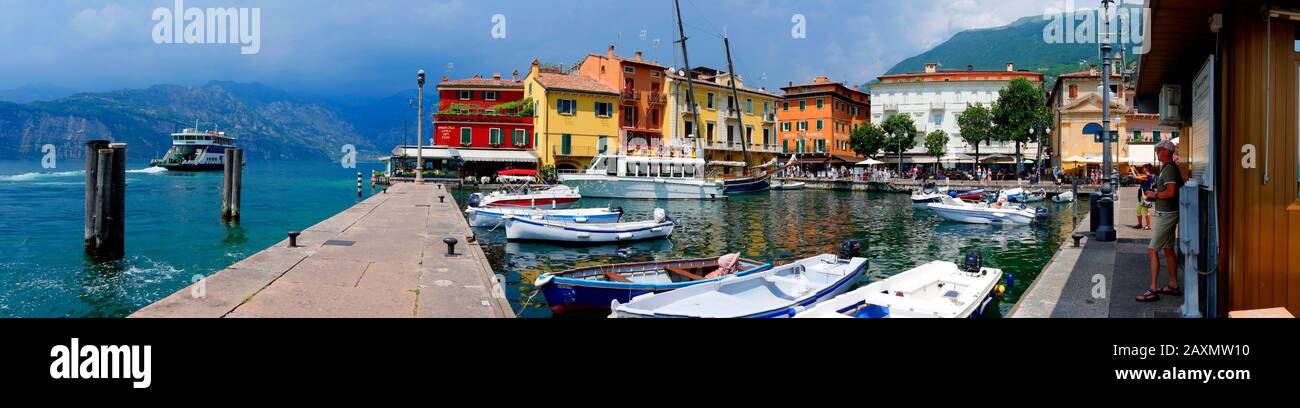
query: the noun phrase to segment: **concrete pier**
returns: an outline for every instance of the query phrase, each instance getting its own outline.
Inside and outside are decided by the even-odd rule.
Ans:
[[[1136,229],[1137,187],[1125,187],[1120,190],[1119,199],[1115,206],[1115,225],[1118,239],[1114,242],[1093,241],[1089,232],[1091,214],[1080,219],[1074,231],[1086,234],[1078,248],[1073,247],[1073,239],[1067,239],[1015,305],[1008,316],[1014,318],[1157,318],[1181,316],[1182,297],[1163,295],[1155,302],[1136,302],[1135,297],[1147,289],[1150,282],[1149,260],[1147,250],[1153,231]],[[1164,257],[1161,253],[1161,268],[1157,288],[1166,285],[1168,278]],[[1078,201],[1073,205],[1088,205],[1086,201]],[[1179,274],[1181,286],[1183,275],[1180,269]]]
[[[804,182],[809,189],[844,191],[858,191],[908,193],[920,187],[922,181],[909,179],[890,179],[882,181],[868,181],[852,178],[840,178],[836,179],[822,178],[778,178],[776,180]],[[979,188],[984,188],[991,192],[1014,188],[1036,189],[1040,188],[1045,190],[1049,197],[1072,190],[1072,184],[1058,184],[1048,181],[1037,183],[1031,183],[1026,180],[975,181],[967,180],[931,180],[941,187],[947,187],[954,190],[963,190]],[[1087,184],[1081,184],[1078,188],[1079,195],[1085,195],[1098,190],[1099,186]]]
[[[479,245],[468,242],[473,234],[449,191],[434,184],[399,184],[301,232],[296,247],[290,247],[288,238],[134,313],[131,317],[448,317],[501,318],[515,317],[502,288]],[[455,255],[448,255],[444,238],[456,238]]]

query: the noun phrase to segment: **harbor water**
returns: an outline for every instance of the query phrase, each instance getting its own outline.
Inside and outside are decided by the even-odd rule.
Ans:
[[[337,162],[268,162],[249,160],[244,171],[242,218],[237,224],[223,224],[220,218],[222,172],[177,173],[149,167],[146,161],[132,160],[127,165],[125,259],[111,262],[95,263],[83,255],[84,174],[81,160],[65,159],[58,161],[56,169],[43,169],[39,160],[0,162],[0,317],[123,317],[192,283],[195,275],[208,276],[283,239],[287,231],[307,228],[357,203],[356,173],[382,169],[379,164],[358,163],[355,168],[345,168]],[[368,180],[363,187],[365,195],[371,194]]]
[[[173,173],[151,168],[144,161],[130,161],[127,177],[125,259],[109,262],[93,262],[82,251],[84,179],[80,160],[62,160],[58,169],[42,169],[38,160],[0,162],[0,317],[122,317],[282,240],[288,230],[303,230],[357,203],[355,173],[381,169],[378,163],[358,163],[354,169],[330,162],[249,162],[245,170],[241,222],[229,224],[220,221],[221,173]],[[923,209],[914,209],[907,195],[840,191],[802,190],[741,195],[718,201],[655,201],[583,199],[579,207],[622,207],[630,220],[649,218],[656,207],[664,207],[681,225],[670,239],[591,247],[571,247],[534,243],[506,243],[503,229],[476,228],[478,238],[499,248],[511,304],[520,317],[550,317],[550,311],[531,283],[542,273],[590,265],[715,256],[736,251],[749,258],[780,264],[816,254],[833,252],[847,239],[866,240],[871,263],[868,280],[879,279],[931,260],[959,261],[968,250],[981,250],[985,265],[1001,268],[1015,276],[1015,283],[993,316],[1008,310],[1071,232],[1074,218],[1083,214],[1086,205],[1037,204],[1053,210],[1042,224],[1011,227],[959,224],[945,221]],[[467,195],[478,190],[455,190],[457,201],[464,205]],[[367,181],[362,191],[367,198],[372,192]]]
[[[1073,230],[1074,221],[1086,213],[1086,200],[1075,204],[1035,203],[1052,211],[1044,222],[1025,226],[1000,226],[965,224],[945,221],[927,209],[912,207],[909,195],[903,194],[810,190],[774,191],[734,196],[724,201],[666,201],[583,199],[575,207],[623,207],[626,221],[651,218],[654,208],[662,207],[681,224],[670,239],[590,247],[563,246],[528,242],[506,242],[504,228],[476,228],[477,239],[503,246],[507,293],[517,314],[522,317],[548,317],[552,313],[532,283],[540,274],[593,265],[719,256],[728,253],[740,253],[742,257],[780,264],[824,253],[834,253],[846,239],[866,241],[871,262],[866,282],[875,281],[936,259],[960,263],[969,250],[981,251],[984,265],[999,268],[1014,276],[1014,283],[996,310],[990,310],[985,316],[1000,316],[1008,311]],[[460,190],[457,199],[462,205],[473,190]]]

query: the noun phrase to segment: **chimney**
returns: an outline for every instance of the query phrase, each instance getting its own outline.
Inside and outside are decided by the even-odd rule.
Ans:
[[[638,61],[642,61],[643,57],[643,52],[638,50],[638,51],[635,52],[635,59]]]
[[[1098,75],[1097,67],[1096,64],[1091,64],[1089,70],[1089,74],[1092,75]]]
[[[481,76],[477,74],[473,75],[472,79],[481,79]]]
[[[927,73],[933,73],[937,72],[938,64],[936,63],[928,63],[924,65],[924,72]]]
[[[1009,72],[1014,72],[1014,66],[1013,62],[1008,62],[1006,65],[1006,71]]]
[[[443,76],[442,78],[442,82],[447,82],[449,81],[449,77],[447,76]]]
[[[814,79],[814,83],[822,83],[829,82],[829,78],[824,76],[819,76]]]
[[[607,55],[608,57],[613,58],[615,57],[615,47],[612,43],[608,46]]]
[[[974,70],[973,65],[968,65],[967,67],[967,71],[969,72],[973,72]]]
[[[518,70],[514,70],[516,71],[513,71],[512,76],[513,80],[517,82],[520,78],[519,77],[520,73]]]
[[[501,80],[502,76],[499,72],[494,72],[493,75],[493,79],[496,80]]]

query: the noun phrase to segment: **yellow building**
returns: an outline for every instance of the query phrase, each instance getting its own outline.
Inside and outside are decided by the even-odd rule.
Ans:
[[[540,159],[540,165],[554,165],[557,170],[568,171],[585,169],[596,155],[604,153],[615,154],[619,148],[619,132],[617,111],[620,94],[617,90],[595,79],[580,75],[563,73],[558,67],[544,66],[534,59],[528,77],[524,80],[525,98],[532,98],[536,117],[534,123],[535,140],[534,148]]]
[[[1051,137],[1051,165],[1062,169],[1068,174],[1076,175],[1086,171],[1100,169],[1103,162],[1103,143],[1096,143],[1094,134],[1085,134],[1083,128],[1091,123],[1102,124],[1103,95],[1099,91],[1101,76],[1099,70],[1094,66],[1090,70],[1060,75],[1049,97],[1049,102],[1054,118]],[[1131,158],[1127,134],[1125,116],[1129,112],[1128,93],[1120,91],[1121,76],[1114,74],[1111,80],[1111,129],[1119,131],[1118,143],[1112,145],[1112,159],[1120,172],[1126,171]]]
[[[738,162],[744,161],[744,150],[748,150],[751,166],[769,162],[780,150],[775,127],[777,107],[781,99],[779,95],[765,90],[745,86],[741,77],[704,67],[698,67],[692,70],[692,75],[700,120],[704,126],[696,126],[694,113],[686,98],[688,85],[683,71],[668,73],[666,84],[667,99],[667,112],[662,119],[666,137],[686,147],[704,147],[708,160]],[[734,79],[740,101],[734,100],[730,84]]]

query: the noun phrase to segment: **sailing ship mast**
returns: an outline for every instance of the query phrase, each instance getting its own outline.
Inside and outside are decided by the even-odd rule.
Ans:
[[[724,47],[727,58],[729,77],[729,82],[736,115],[739,122],[739,128],[741,135],[741,144],[745,165],[743,173],[748,175],[750,171],[750,157],[748,149],[749,138],[744,125],[744,116],[741,112],[741,101],[738,95],[736,83],[737,74],[734,68],[730,51],[729,39],[724,30]]]
[[[687,51],[687,38],[684,31],[680,6],[680,0],[674,0],[676,11],[680,38],[677,42],[681,44],[685,66],[685,74],[688,85],[688,93],[686,99],[693,115],[694,123],[692,130],[695,134],[687,136],[693,138],[701,158],[705,158],[704,150],[700,144],[700,138],[696,136],[700,131],[702,125],[698,109],[698,104],[695,97],[693,75]]]

